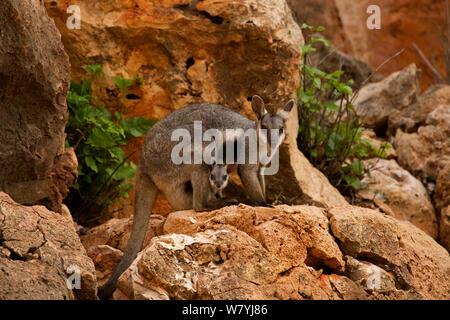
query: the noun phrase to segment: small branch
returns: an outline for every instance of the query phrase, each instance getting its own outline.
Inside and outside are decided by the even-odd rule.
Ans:
[[[343,45],[342,45],[338,47],[333,49],[333,50],[320,60],[317,66],[317,68],[328,58],[332,55],[338,50],[343,47],[345,46]]]
[[[360,90],[372,77],[388,63],[400,55],[405,51],[405,47],[398,52],[393,55],[384,61],[383,63],[378,66],[374,72],[372,72],[370,76],[364,80],[354,93],[350,101],[353,104]]]
[[[432,63],[428,60],[424,54],[416,44],[416,43],[413,42],[413,46],[418,53],[419,55],[437,78],[440,80],[438,81],[444,81],[443,77],[441,76]]]
[[[374,72],[365,80],[363,82],[361,85],[361,87],[369,81],[376,73],[388,63],[394,59],[405,51],[405,47],[398,52],[387,59],[381,64],[380,64]]]

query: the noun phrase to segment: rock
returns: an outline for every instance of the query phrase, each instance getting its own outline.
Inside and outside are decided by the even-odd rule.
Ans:
[[[172,111],[191,103],[207,101],[224,105],[249,117],[253,117],[250,104],[251,97],[255,94],[262,96],[266,102],[269,111],[279,108],[294,96],[299,83],[299,67],[301,56],[302,34],[285,0],[274,0],[224,1],[206,0],[193,3],[183,0],[138,0],[133,3],[108,1],[96,4],[89,0],[78,1],[82,18],[80,30],[68,30],[66,24],[68,2],[60,0],[45,0],[48,12],[55,20],[70,58],[74,79],[81,80],[85,74],[83,67],[87,64],[103,64],[105,77],[94,84],[94,95],[99,97],[99,101],[114,110],[120,108],[119,90],[112,80],[116,76],[131,78],[136,74],[144,79],[144,86],[134,86],[130,91],[138,99],[126,99],[125,117],[142,116],[160,119]],[[312,203],[326,207],[336,204],[346,204],[345,200],[320,172],[310,165],[297,148],[297,113],[295,109],[288,123],[286,143],[282,147],[279,173],[267,179],[268,201],[281,197],[287,203]],[[142,139],[127,146],[128,154],[142,146]],[[136,162],[139,158],[139,151],[130,159]]]
[[[369,84],[363,87],[359,92],[354,102],[355,109],[358,116],[362,118],[367,127],[376,129],[377,133],[383,134],[387,127],[389,115],[394,111],[403,109],[407,107],[412,103],[416,101],[419,91],[418,80],[420,76],[420,72],[415,65],[411,65],[400,71],[394,73],[385,79],[379,82]]]
[[[421,299],[449,299],[450,293],[450,257],[448,252],[422,231],[408,222],[400,221],[390,217],[381,215],[373,210],[348,206],[332,208],[328,211],[330,218],[331,231],[340,242],[340,248],[343,253],[357,259],[369,262],[393,274],[397,288]]]
[[[94,265],[87,255],[74,229],[72,220],[50,211],[41,206],[26,207],[14,202],[6,193],[0,192],[0,246],[2,254],[0,252],[0,299],[59,299],[63,300],[70,299],[97,299],[97,286]],[[81,285],[79,289],[69,289],[66,282],[71,280],[70,276],[75,274],[79,270]]]
[[[85,235],[80,237],[82,243],[86,250],[88,255],[93,261],[95,266],[98,284],[100,286],[106,282],[115,270],[121,258],[126,247],[131,234],[132,222],[132,218],[114,219],[88,230]],[[165,218],[155,214],[151,214],[149,224],[144,240],[143,248],[147,246],[152,238],[157,235],[162,235],[162,228]]]
[[[417,102],[404,109],[393,112],[389,117],[389,127],[388,132],[390,136],[395,135],[397,129],[400,129],[405,132],[409,133],[416,132],[419,127],[424,125],[428,114],[435,110],[440,105],[450,105],[450,85],[435,85],[429,89],[419,98]]]
[[[433,206],[426,190],[422,183],[413,176],[407,171],[399,166],[395,160],[371,159],[364,162],[366,167],[370,168],[370,175],[363,178],[362,182],[368,185],[368,189],[362,189],[358,193],[363,199],[371,200],[385,213],[401,220],[409,221],[435,239],[438,239],[438,221]]]
[[[64,150],[65,130],[68,114],[66,98],[70,82],[70,64],[61,41],[61,37],[52,20],[48,16],[42,2],[22,0],[7,0],[2,2],[0,13],[0,30],[2,30],[2,44],[0,48],[0,85],[2,89],[0,97],[0,128],[0,190],[4,191],[18,202],[29,205],[42,204],[51,210],[60,212],[62,199],[77,178],[77,162],[72,149]]]
[[[133,221],[132,218],[125,218],[121,219],[112,219],[103,224],[102,224],[87,231],[86,235],[81,236],[81,242],[88,252],[93,248],[95,251],[98,246],[105,245],[119,250],[123,252],[125,249],[131,234],[131,230]],[[162,228],[165,218],[159,215],[151,214],[149,223],[143,246],[144,248],[154,236],[162,234]]]
[[[440,242],[450,253],[450,205],[445,208],[441,210],[440,231]]]
[[[436,187],[434,195],[434,199],[435,203],[437,209],[440,210],[444,208],[450,204],[450,162],[445,165],[443,169],[440,170],[436,181]]]
[[[323,210],[316,207],[304,206],[277,206],[277,209],[261,208],[256,209],[243,205],[228,207],[205,214],[197,214],[192,211],[183,211],[171,213],[164,224],[164,234],[180,233],[189,234],[201,231],[215,225],[230,225],[248,234],[259,242],[266,248],[280,259],[284,269],[287,270],[304,262],[309,266],[320,268],[324,267],[339,271],[345,266],[338,247],[328,233],[328,221]]]
[[[306,22],[311,25],[327,27],[323,35],[342,51],[369,63],[374,70],[392,56],[404,48],[404,52],[401,55],[391,60],[380,69],[381,73],[386,76],[409,65],[414,62],[424,72],[420,82],[422,88],[427,88],[435,83],[433,74],[414,48],[412,44],[412,39],[428,57],[435,57],[434,64],[442,76],[446,74],[446,64],[442,49],[441,33],[436,30],[436,26],[445,26],[445,1],[425,0],[421,1],[419,6],[414,2],[407,0],[376,2],[369,0],[354,1],[350,0],[288,0],[300,23]],[[371,21],[372,14],[367,12],[370,5],[376,5],[380,8],[381,29],[369,29],[366,22]]]
[[[365,62],[342,52],[336,48],[330,47],[326,47],[323,43],[319,42],[314,45],[317,51],[310,55],[311,64],[317,68],[328,73],[332,73],[339,70],[345,71],[341,77],[341,81],[346,83],[351,80],[355,82],[350,86],[354,89],[360,88],[364,82],[374,82],[373,78],[377,81],[381,81],[383,77],[379,73],[371,77],[373,71],[371,67]],[[318,38],[323,37],[319,34],[313,35]]]
[[[250,299],[284,298],[303,299],[301,294],[319,299],[327,297],[317,282],[320,272],[313,269],[329,268],[335,270],[341,270],[345,265],[338,247],[328,232],[328,222],[323,210],[315,207],[299,206],[295,207],[281,206],[276,209],[262,208],[254,208],[241,205],[224,208],[219,211],[200,213],[189,211],[174,212],[169,215],[164,226],[164,231],[167,235],[153,238],[149,246],[120,279],[116,297],[134,298],[138,296],[142,298],[144,291],[148,297],[211,299]],[[303,288],[298,282],[298,278],[310,285]],[[137,286],[138,292],[130,290]],[[277,280],[281,273],[285,276]]]
[[[342,29],[339,13],[335,4],[334,1],[324,0],[287,0],[288,3],[293,12],[296,19],[300,25],[306,23],[311,26],[317,27],[322,26],[326,28],[323,32],[323,36],[327,39],[332,41],[333,45],[339,48],[344,47],[344,44],[348,42],[347,36]]]
[[[164,225],[165,235],[154,237],[120,278],[118,288],[113,295],[115,299],[296,299],[448,299],[450,295],[450,255],[430,237],[410,223],[384,216],[373,210],[349,206],[334,207],[327,210],[310,206],[277,206],[273,208],[263,208],[240,205],[209,212],[182,211],[170,213]]]
[[[450,161],[450,105],[441,105],[427,115],[424,126],[421,126],[416,133],[405,133],[400,129],[398,129],[395,138],[395,146],[397,151],[399,164],[418,177],[427,178],[432,180],[436,180],[438,174]]]
[[[91,258],[94,263],[96,272],[97,283],[99,287],[103,285],[110,277],[113,273],[120,261],[123,255],[123,252],[107,245],[99,245],[87,248],[87,255]]]
[[[347,271],[350,279],[361,285],[366,289],[372,291],[376,291],[384,293],[395,291],[395,280],[392,274],[388,273],[383,269],[371,263],[365,262],[360,262],[348,255],[346,258],[347,267]]]

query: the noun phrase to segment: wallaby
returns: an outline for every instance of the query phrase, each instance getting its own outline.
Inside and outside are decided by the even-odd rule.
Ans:
[[[210,167],[204,164],[182,164],[176,165],[171,158],[172,150],[179,143],[172,140],[172,133],[177,129],[184,129],[194,136],[194,121],[201,121],[204,130],[215,129],[222,131],[229,129],[252,129],[258,131],[258,139],[269,142],[268,134],[273,130],[277,130],[281,133],[280,140],[284,138],[285,123],[294,104],[294,100],[290,100],[279,112],[272,114],[266,111],[263,100],[258,96],[254,96],[251,104],[257,119],[253,121],[228,108],[210,103],[192,104],[173,112],[155,124],[147,133],[142,149],[139,163],[136,174],[135,191],[135,210],[131,235],[121,261],[113,274],[106,284],[99,288],[99,298],[108,299],[116,288],[118,278],[130,265],[141,249],[152,208],[160,191],[163,194],[174,211],[192,209],[199,211],[215,206],[215,199],[211,199]],[[255,205],[265,205],[265,192],[264,177],[261,173],[261,167],[259,163],[246,163],[237,165],[238,174],[249,197]]]
[[[223,198],[223,194],[222,192],[226,187],[228,185],[229,175],[232,172],[238,167],[234,164],[219,164],[215,162],[211,166],[211,170],[209,178],[210,185],[213,192],[213,195],[217,198]]]

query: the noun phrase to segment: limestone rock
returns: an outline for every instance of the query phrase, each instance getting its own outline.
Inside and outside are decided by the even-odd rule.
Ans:
[[[363,83],[367,80],[368,83],[382,80],[382,76],[378,74],[371,76],[373,72],[372,68],[365,62],[349,55],[336,48],[325,46],[323,43],[319,42],[313,46],[316,50],[314,53],[310,54],[311,64],[321,70],[330,73],[340,70],[344,71],[344,74],[340,77],[341,81],[346,83],[351,80],[355,82],[350,86],[354,89],[360,88]],[[323,37],[319,34],[314,36],[318,38]]]
[[[417,133],[405,133],[400,129],[398,129],[395,138],[395,144],[398,156],[399,164],[418,177],[429,178],[436,181],[438,174],[450,161],[450,105],[440,105],[426,116],[425,124],[418,129]]]
[[[314,26],[325,26],[324,36],[343,52],[368,62],[374,70],[400,50],[405,49],[401,55],[391,60],[380,69],[381,73],[386,76],[413,63],[424,71],[420,81],[422,88],[427,88],[435,83],[433,74],[414,48],[411,41],[414,41],[428,57],[435,57],[434,64],[441,75],[445,75],[446,65],[441,44],[441,33],[436,30],[436,26],[445,26],[445,1],[423,0],[419,3],[408,0],[386,1],[358,0],[288,0],[300,23],[305,22]],[[367,10],[372,5],[376,5],[380,8],[381,21],[380,29],[369,29],[366,23],[371,21],[372,13],[368,15]]]
[[[390,292],[395,291],[395,280],[392,274],[388,273],[383,269],[371,263],[367,262],[361,262],[355,259],[350,256],[346,256],[347,269],[346,271],[350,279],[363,286],[367,289],[371,291],[386,292],[386,293]]]
[[[416,102],[404,109],[394,111],[389,117],[389,126],[388,133],[391,135],[395,135],[397,129],[400,129],[405,132],[408,133],[416,132],[419,127],[425,124],[427,116],[438,107],[441,105],[450,105],[450,85],[435,85],[427,90],[426,92],[421,95],[417,102]]]
[[[368,188],[360,190],[358,193],[364,199],[374,201],[380,208],[384,212],[398,219],[409,221],[428,234],[436,240],[438,236],[438,223],[434,208],[428,195],[427,191],[420,181],[418,180],[407,171],[399,166],[395,160],[373,159],[364,162],[366,167],[370,168],[370,176],[365,176],[362,182],[368,184]]]
[[[131,234],[131,230],[133,221],[132,218],[125,218],[121,219],[112,219],[103,224],[88,230],[86,234],[80,237],[83,245],[88,251],[92,248],[97,248],[98,246],[105,245],[119,250],[123,252],[125,249],[129,238]],[[154,236],[162,234],[162,226],[165,220],[162,216],[151,214],[149,223],[143,246],[146,246]]]
[[[120,261],[123,255],[123,252],[107,245],[99,245],[87,248],[87,255],[91,258],[94,263],[96,272],[97,282],[99,287],[103,285],[110,277],[113,273]]]
[[[117,111],[120,93],[113,81],[113,76],[132,77],[136,74],[144,79],[144,86],[131,88],[134,99],[126,99],[125,116],[143,116],[160,119],[172,111],[190,103],[203,102],[217,103],[254,118],[250,105],[251,97],[255,94],[262,95],[270,112],[280,108],[294,96],[299,83],[299,67],[301,56],[302,34],[285,0],[237,0],[223,1],[207,0],[196,2],[181,0],[138,0],[132,3],[112,1],[93,2],[89,0],[78,1],[82,18],[80,30],[67,30],[66,23],[68,2],[60,0],[45,0],[48,10],[62,34],[62,39],[71,61],[73,77],[79,80],[86,74],[83,68],[86,64],[103,64],[105,78],[94,84],[94,95],[99,97],[99,101]],[[268,201],[278,198],[287,203],[311,203],[326,207],[336,204],[346,204],[345,200],[320,172],[310,165],[297,148],[297,113],[295,109],[288,123],[286,143],[282,146],[279,173],[267,179]],[[140,149],[142,139],[127,148]],[[136,162],[139,158],[139,152],[131,159]]]
[[[445,167],[440,170],[436,182],[436,187],[434,195],[434,199],[435,203],[437,209],[440,210],[444,208],[450,204],[450,162],[445,165]]]
[[[389,116],[393,111],[403,109],[407,107],[416,100],[420,89],[418,84],[418,80],[420,76],[420,72],[415,65],[411,65],[400,71],[394,73],[385,79],[379,82],[369,84],[365,86],[360,90],[354,103],[357,114],[363,119],[367,127],[374,128],[381,132],[386,130]]]
[[[347,36],[343,31],[341,24],[342,24],[339,12],[334,1],[326,0],[287,0],[287,1],[293,12],[296,19],[301,26],[304,23],[314,27],[324,26],[323,36],[332,42],[336,47],[341,48],[348,41]]]
[[[450,205],[441,210],[440,231],[440,242],[450,253]]]
[[[177,233],[188,234],[201,231],[217,224],[224,225],[230,225],[248,234],[259,242],[268,250],[278,257],[285,270],[296,266],[303,262],[310,266],[319,268],[324,267],[339,271],[345,266],[338,247],[328,233],[329,224],[324,211],[316,207],[304,206],[279,206],[275,209],[267,208],[254,208],[242,205],[223,208],[219,212],[215,211],[203,214],[198,214],[191,211],[183,211],[171,213],[164,225],[164,233],[169,234]]]
[[[382,215],[372,210],[347,206],[329,209],[331,230],[333,234],[340,242],[340,247],[343,253],[359,260],[365,260],[393,274],[398,288],[422,299],[449,299],[450,293],[450,257],[448,252],[422,231],[408,222],[399,221],[393,218]]]
[[[87,255],[73,227],[73,221],[48,210],[42,206],[25,207],[15,202],[5,193],[0,193],[0,250],[0,299],[87,299],[97,299],[96,293],[97,287],[94,265]],[[79,271],[81,285],[79,289],[69,289],[66,282],[73,273]],[[68,283],[77,284],[76,281]]]
[[[77,175],[77,163],[73,151],[64,149],[65,136],[64,131],[68,115],[66,97],[70,81],[70,64],[61,41],[61,37],[52,20],[48,16],[42,1],[14,0],[4,0],[0,9],[0,27],[1,33],[0,56],[0,85],[1,89],[0,102],[0,190],[4,191],[18,202],[29,205],[42,204],[54,211],[60,212],[62,200],[68,189],[75,182]]]
[[[274,208],[257,208],[240,205],[209,212],[182,211],[169,214],[164,226],[165,235],[154,237],[148,245],[119,279],[118,290],[113,294],[116,299],[309,299],[448,299],[450,295],[450,257],[447,251],[436,243],[433,239],[411,224],[387,217],[373,210],[349,206],[331,208],[327,210],[310,206],[278,206]],[[342,252],[346,254],[345,263]]]

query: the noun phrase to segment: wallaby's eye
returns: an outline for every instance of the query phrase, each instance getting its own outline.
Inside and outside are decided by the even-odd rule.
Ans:
[[[214,180],[214,175],[211,174],[210,179],[213,180]]]
[[[280,128],[279,131],[280,135],[284,133],[284,128]]]
[[[227,179],[227,175],[224,175],[223,178],[223,180],[226,180]]]

